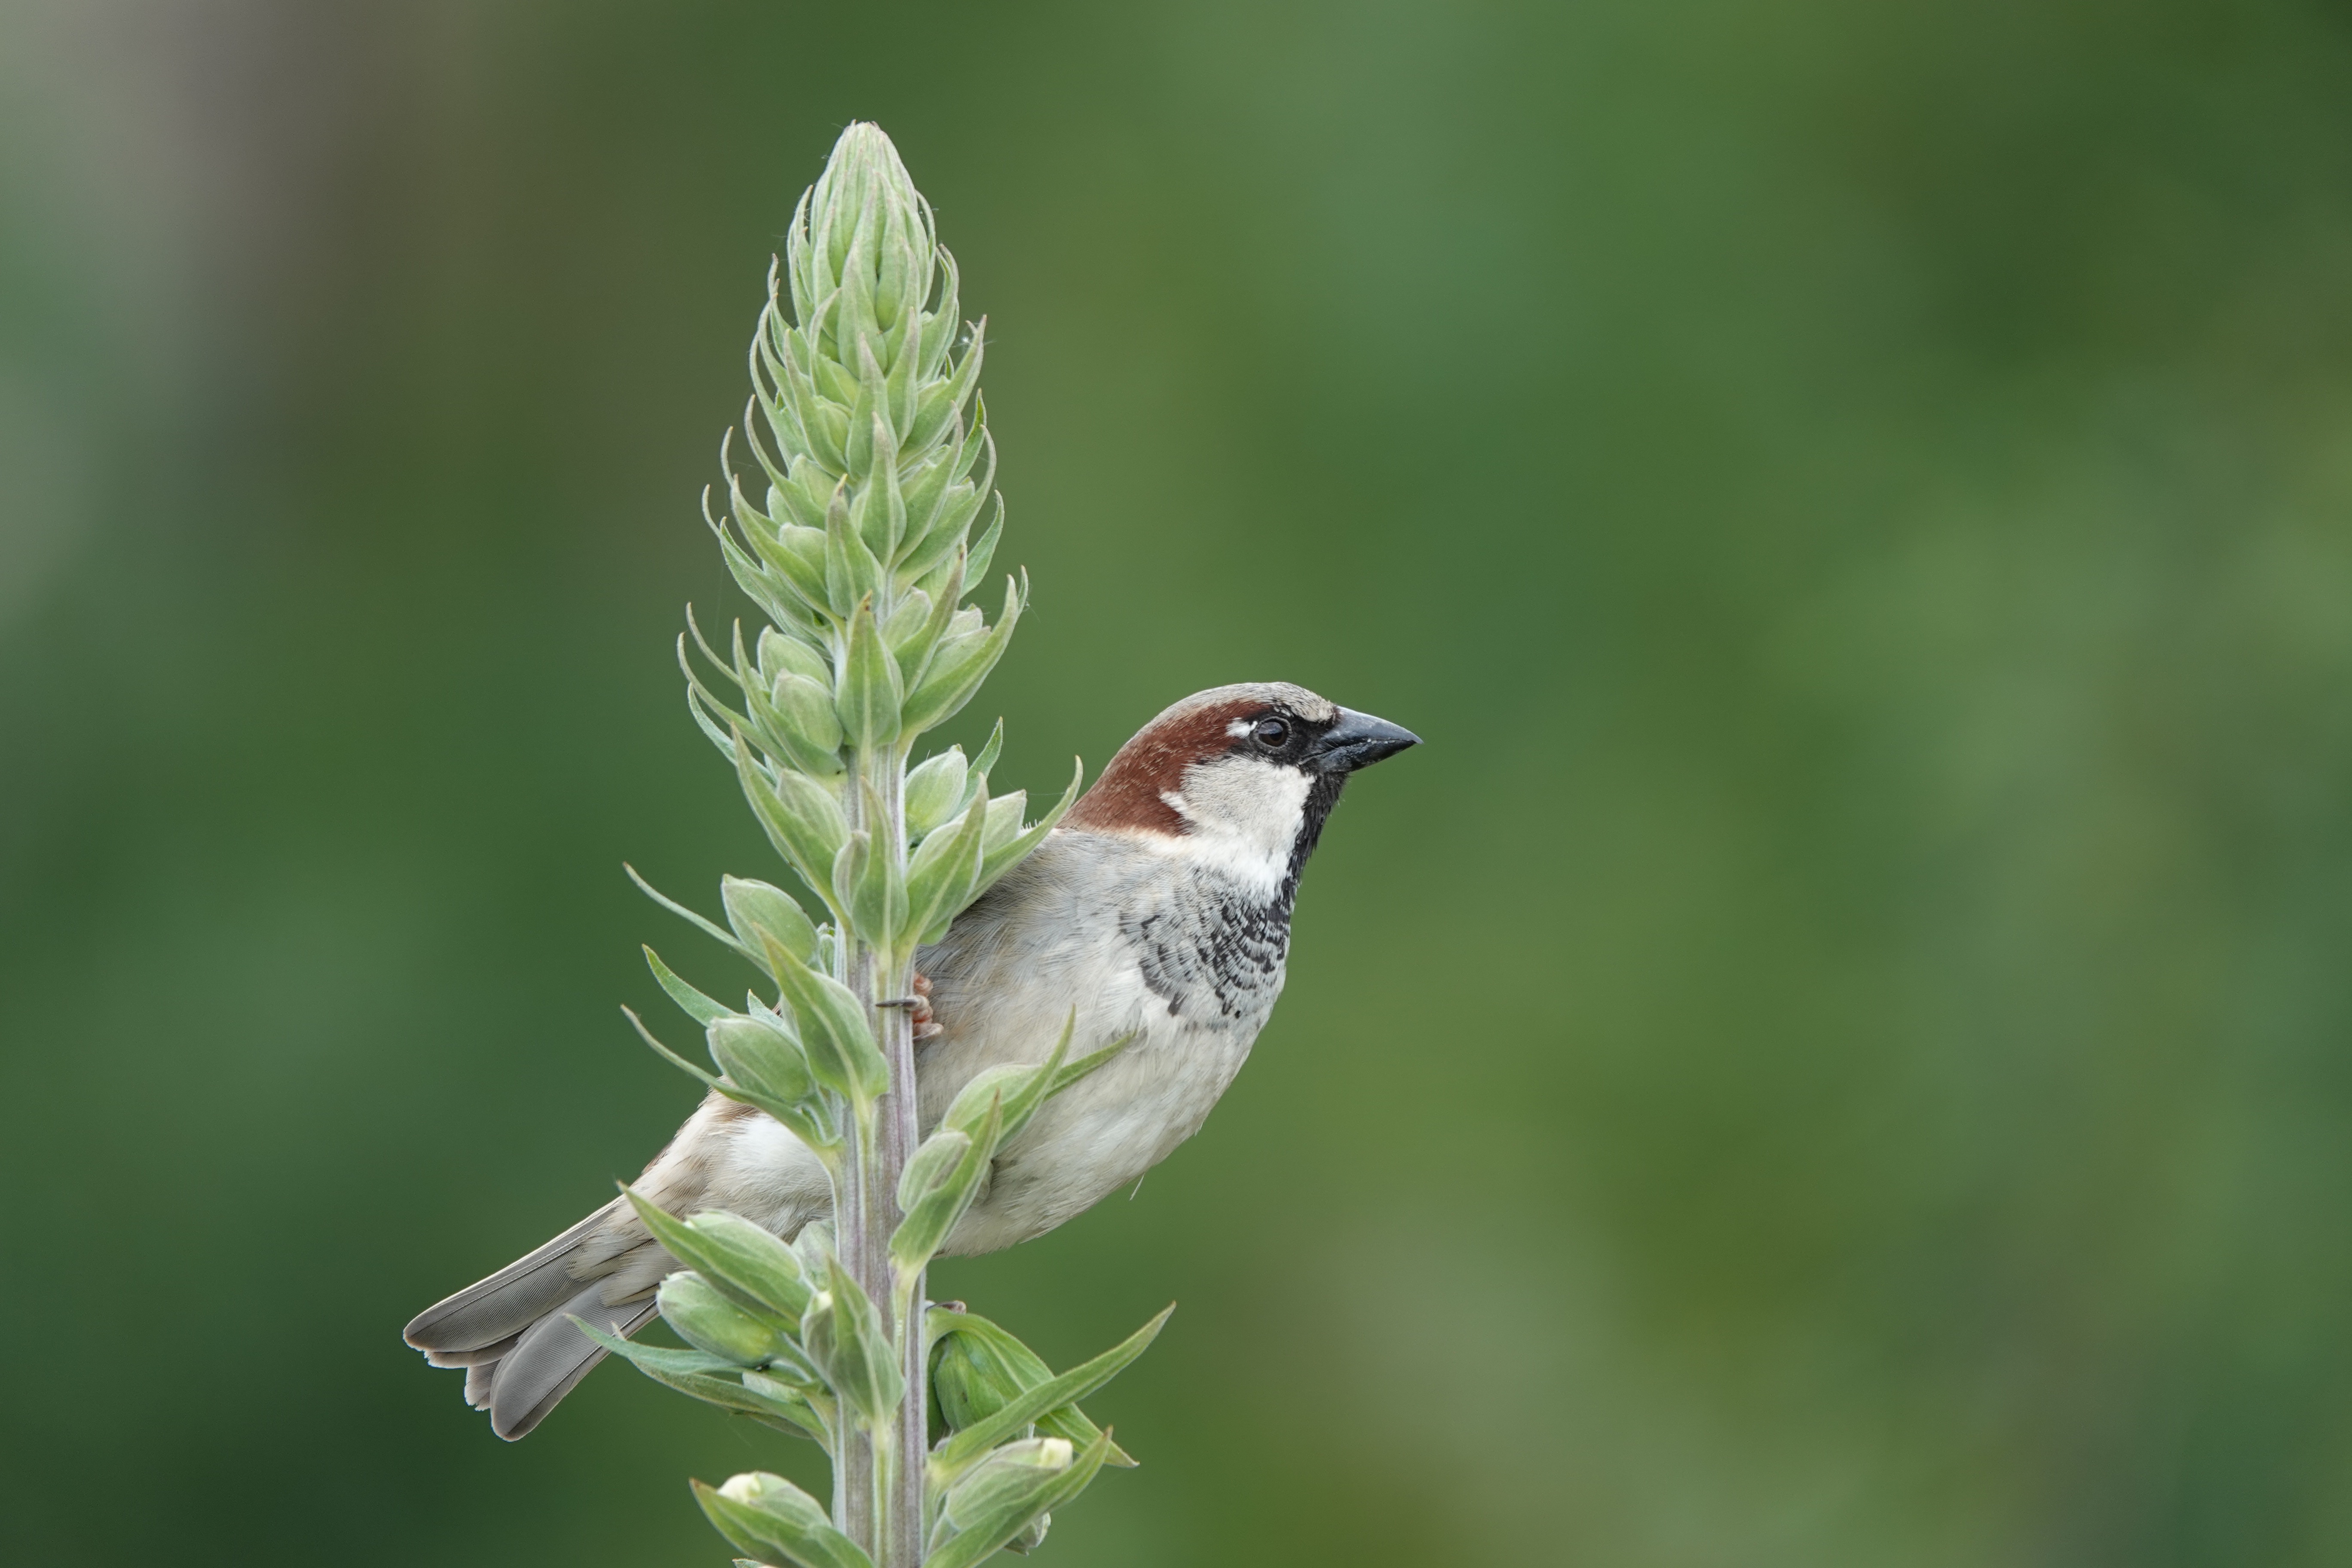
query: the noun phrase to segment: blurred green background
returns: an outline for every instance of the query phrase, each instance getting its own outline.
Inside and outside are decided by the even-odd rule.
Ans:
[[[721,870],[773,874],[727,772],[688,722],[668,647],[683,603],[734,607],[693,502],[745,393],[742,350],[793,200],[852,117],[895,135],[992,325],[987,384],[1011,514],[1001,560],[1033,571],[1036,609],[959,739],[1008,716],[1008,783],[1051,790],[1177,695],[1231,679],[1287,678],[1414,727],[1431,742],[1351,791],[1305,887],[1287,1000],[1210,1126],[1141,1188],[1039,1242],[936,1277],[1066,1363],[1180,1300],[1160,1347],[1093,1406],[1144,1459],[1065,1513],[1041,1562],[1075,1564],[2235,1565],[2352,1562],[2352,20],[2315,3],[1881,0],[898,5],[6,0],[0,29],[0,1557],[13,1563],[721,1563],[684,1480],[814,1457],[607,1368],[526,1444],[506,1447],[397,1338],[410,1314],[570,1223],[655,1152],[695,1096],[627,1035],[615,1005],[656,1003],[640,940],[715,981],[725,966],[625,885],[621,860],[708,907]]]

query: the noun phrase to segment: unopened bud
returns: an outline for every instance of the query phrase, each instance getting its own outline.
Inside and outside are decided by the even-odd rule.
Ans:
[[[962,1131],[944,1128],[925,1141],[904,1166],[898,1190],[898,1205],[902,1211],[913,1209],[919,1201],[947,1179],[971,1147],[971,1139]]]
[[[740,1365],[757,1367],[790,1351],[791,1338],[788,1325],[773,1315],[744,1307],[726,1297],[696,1272],[686,1270],[667,1276],[658,1290],[657,1304],[662,1317],[690,1345]]]
[[[821,685],[829,683],[832,678],[831,668],[823,655],[808,644],[770,626],[762,629],[758,639],[758,662],[761,673],[772,680],[780,673],[788,672],[803,677]]]
[[[785,669],[774,676],[769,694],[779,717],[792,727],[794,736],[814,752],[828,753],[838,750],[844,736],[830,689],[814,679]]]
[[[907,773],[904,808],[909,832],[920,837],[949,823],[963,798],[969,774],[969,766],[961,747],[954,747],[926,761]]]
[[[710,1057],[731,1082],[754,1094],[789,1105],[798,1105],[809,1098],[814,1086],[806,1058],[799,1044],[776,1026],[750,1016],[735,1016],[715,1020],[706,1030]]]
[[[754,955],[763,951],[758,932],[764,931],[803,963],[809,962],[816,945],[815,929],[796,900],[782,889],[764,881],[722,877],[722,902],[730,923],[737,936]]]
[[[1023,829],[1023,816],[1025,809],[1025,791],[1014,791],[1008,795],[993,798],[989,802],[982,849],[992,851],[1019,836]]]

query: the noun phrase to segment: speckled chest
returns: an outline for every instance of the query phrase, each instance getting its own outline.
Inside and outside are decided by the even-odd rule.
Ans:
[[[1254,1030],[1264,1023],[1282,988],[1296,884],[1286,879],[1271,897],[1209,869],[1184,876],[1154,898],[1121,911],[1121,932],[1131,945],[1147,987],[1166,1002],[1172,1016],[1197,1024],[1223,1023]]]

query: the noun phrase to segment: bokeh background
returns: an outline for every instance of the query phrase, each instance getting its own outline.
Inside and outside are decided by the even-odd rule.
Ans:
[[[896,136],[992,324],[986,387],[1034,615],[960,739],[1008,716],[1006,782],[1052,789],[1176,695],[1233,679],[1290,678],[1416,728],[1430,742],[1351,791],[1305,887],[1288,997],[1225,1105],[1133,1198],[937,1280],[1066,1363],[1178,1300],[1171,1332],[1093,1406],[1145,1460],[1066,1511],[1041,1561],[1074,1565],[1554,1563],[1614,1568],[2061,1568],[2352,1562],[2352,20],[2296,0],[1398,0],[822,6],[782,0],[7,0],[0,8],[0,1556],[11,1563],[721,1563],[683,1481],[814,1457],[607,1368],[526,1444],[504,1447],[396,1337],[410,1313],[568,1224],[651,1154],[694,1099],[614,1010],[656,1002],[640,940],[716,983],[725,966],[625,885],[622,859],[695,900],[772,863],[724,769],[688,722],[667,647],[684,604],[734,605],[694,502],[744,395],[742,350],[791,203],[853,117]]]

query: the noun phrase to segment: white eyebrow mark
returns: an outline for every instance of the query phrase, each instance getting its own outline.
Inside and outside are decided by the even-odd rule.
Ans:
[[[1255,727],[1250,720],[1244,718],[1236,718],[1230,721],[1226,728],[1226,732],[1229,736],[1239,738],[1249,734]]]

